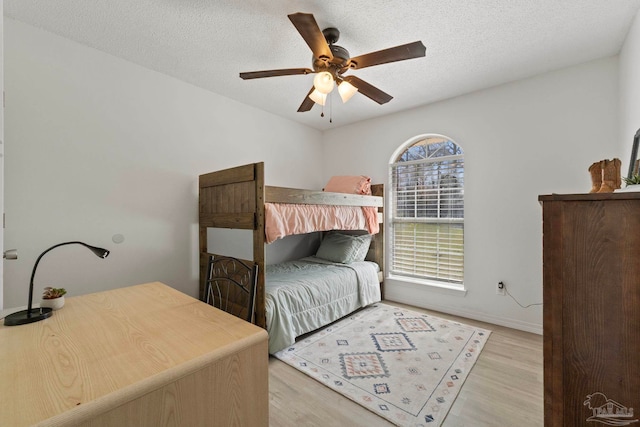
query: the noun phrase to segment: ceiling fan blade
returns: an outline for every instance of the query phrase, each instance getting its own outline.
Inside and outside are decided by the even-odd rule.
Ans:
[[[326,58],[329,60],[333,59],[333,55],[322,32],[319,27],[313,15],[299,12],[299,13],[287,15],[291,21],[310,48],[313,53],[314,57],[319,59]]]
[[[343,80],[349,83],[358,89],[359,92],[364,95],[381,105],[386,103],[390,101],[393,97],[372,85],[359,78],[355,76],[346,76]]]
[[[309,98],[309,96],[313,91],[315,89],[312,85],[312,87],[308,93],[300,106],[297,111],[298,112],[305,112],[311,110],[311,109],[315,103],[314,101]]]
[[[240,72],[239,77],[245,80],[250,79],[270,77],[292,75],[296,75],[300,74],[304,75],[308,74],[313,73],[313,70],[306,68],[294,68],[290,69],[269,70],[249,72]]]
[[[349,66],[355,69],[360,69],[371,66],[410,59],[425,56],[426,48],[420,40],[415,42],[386,49],[365,54],[357,57],[351,58]]]

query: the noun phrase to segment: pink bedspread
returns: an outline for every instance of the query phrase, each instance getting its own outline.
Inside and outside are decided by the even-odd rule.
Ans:
[[[371,207],[337,206],[273,203],[265,203],[265,232],[266,243],[270,243],[278,239],[289,235],[302,234],[318,231],[341,230],[367,230],[371,234],[378,233],[379,229],[377,218],[377,208]]]

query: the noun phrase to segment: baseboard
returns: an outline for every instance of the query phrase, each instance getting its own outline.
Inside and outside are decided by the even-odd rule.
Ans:
[[[441,304],[431,305],[422,301],[419,304],[415,299],[407,298],[406,299],[397,293],[391,295],[387,290],[386,297],[386,301],[406,304],[426,309],[489,323],[540,335],[544,334],[542,325],[530,322],[526,322],[516,319],[506,318],[472,310],[464,309],[457,307],[445,306]]]

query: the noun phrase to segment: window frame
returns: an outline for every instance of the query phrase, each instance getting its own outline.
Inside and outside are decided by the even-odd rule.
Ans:
[[[386,200],[386,233],[388,237],[386,241],[386,252],[387,278],[396,281],[431,286],[447,290],[460,291],[466,292],[464,284],[464,221],[464,150],[455,140],[445,135],[429,133],[416,136],[406,141],[398,147],[390,158],[388,165],[388,180]],[[414,163],[422,164],[439,162],[444,160],[461,160],[463,171],[463,178],[461,186],[463,216],[459,219],[447,218],[427,218],[421,219],[416,216],[406,219],[396,216],[396,203],[397,193],[394,184],[394,167],[401,163],[409,164]],[[462,259],[460,273],[462,279],[458,282],[430,277],[406,274],[399,272],[393,271],[395,231],[394,224],[403,222],[412,223],[424,222],[431,223],[462,224]],[[403,162],[399,161],[400,157],[415,144],[430,139],[442,139],[452,142],[460,150],[460,154],[441,157],[433,157]],[[440,201],[437,206],[440,210]]]

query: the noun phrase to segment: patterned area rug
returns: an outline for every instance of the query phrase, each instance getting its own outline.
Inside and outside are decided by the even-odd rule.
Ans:
[[[395,424],[402,426],[437,426],[441,425],[489,336],[490,331],[384,304],[377,303],[318,332],[275,354],[276,357]]]

